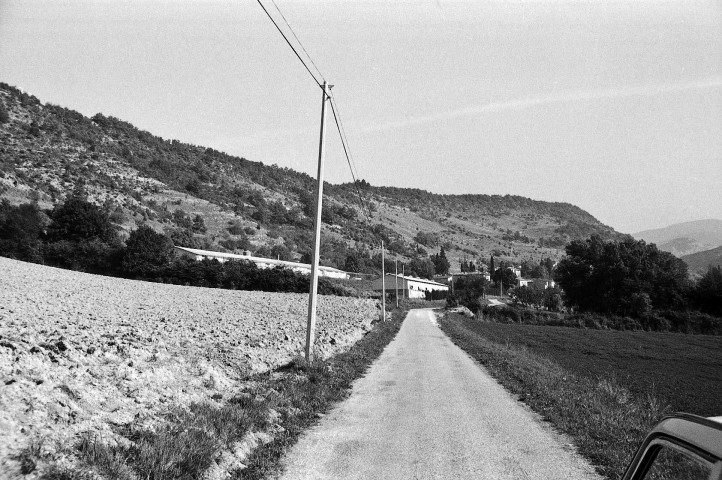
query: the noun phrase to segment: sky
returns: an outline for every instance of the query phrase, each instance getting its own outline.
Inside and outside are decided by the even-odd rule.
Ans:
[[[274,0],[333,91],[358,176],[375,185],[421,188],[438,193],[510,194],[577,205],[620,232],[631,233],[675,223],[722,216],[722,3],[716,1],[575,0],[483,1]],[[98,112],[120,118],[156,135],[212,148],[251,159],[316,175],[322,93],[255,0],[0,0],[0,80],[37,96],[41,101],[69,107],[91,117]],[[327,118],[325,181],[336,183],[352,181],[333,119]],[[283,28],[288,31],[272,0],[261,0]]]

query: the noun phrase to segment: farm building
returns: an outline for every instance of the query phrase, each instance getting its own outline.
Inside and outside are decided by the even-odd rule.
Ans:
[[[530,279],[518,278],[518,286],[533,286],[545,289],[554,288],[556,284],[553,280],[544,279],[538,278]]]
[[[178,254],[199,260],[206,258],[214,259],[220,262],[224,262],[230,260],[244,260],[254,262],[258,268],[272,268],[278,266],[288,268],[296,272],[306,274],[310,274],[311,270],[311,265],[302,263],[257,257],[249,255],[241,255],[222,252],[209,251],[177,246],[173,246]],[[324,277],[345,279],[349,279],[349,273],[331,267],[319,266],[319,276]]]
[[[425,298],[425,291],[448,291],[448,286],[434,281],[415,277],[400,275],[386,274],[385,287],[386,293],[395,293],[398,284],[398,293],[399,297],[414,298]],[[377,292],[382,292],[382,280],[380,277],[373,282],[373,290]]]

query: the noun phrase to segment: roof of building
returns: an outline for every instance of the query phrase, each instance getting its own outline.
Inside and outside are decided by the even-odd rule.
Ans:
[[[448,287],[448,285],[440,283],[430,280],[423,278],[415,277],[411,276],[397,275],[391,273],[387,273],[386,276],[390,276],[393,277],[398,276],[398,278],[432,285],[440,286],[444,287]]]
[[[176,249],[201,256],[218,258],[244,260],[251,261],[255,263],[262,263],[283,266],[289,268],[304,268],[311,269],[311,265],[309,264],[258,257],[247,255],[241,255],[223,252],[209,251],[178,246],[174,246]],[[323,266],[319,266],[319,270],[330,271],[342,273],[347,273],[343,271],[332,267]]]

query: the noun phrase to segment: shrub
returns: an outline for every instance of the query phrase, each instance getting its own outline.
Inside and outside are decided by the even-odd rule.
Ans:
[[[155,277],[159,272],[159,270],[169,265],[174,256],[173,243],[170,238],[162,234],[156,232],[150,227],[144,224],[131,233],[126,243],[126,247],[123,254],[122,265],[122,269],[124,274],[131,277],[142,278]]]
[[[37,204],[24,204],[17,206],[11,205],[6,199],[0,203],[0,255],[25,261],[42,263],[42,251],[41,238],[43,229],[48,221],[47,216],[39,210]]]
[[[46,263],[58,267],[91,273],[106,275],[116,275],[120,269],[120,260],[122,256],[122,248],[118,245],[110,245],[97,239],[75,241],[63,240],[48,243],[43,246],[43,256]]]
[[[10,120],[9,114],[4,104],[4,102],[0,101],[0,124],[4,124],[9,122]]]
[[[57,205],[51,213],[51,222],[47,230],[47,236],[50,241],[91,241],[96,240],[110,244],[118,243],[117,229],[110,221],[109,215],[98,206],[89,202],[81,195],[75,193],[62,204]]]

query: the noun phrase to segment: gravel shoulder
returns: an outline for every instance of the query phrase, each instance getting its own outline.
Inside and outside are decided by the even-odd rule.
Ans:
[[[282,479],[399,479],[470,478],[519,479],[527,478],[595,480],[600,478],[591,466],[575,452],[568,439],[555,432],[536,415],[505,391],[484,369],[450,341],[437,326],[432,310],[412,310],[397,336],[373,365],[367,375],[355,383],[351,396],[320,421],[319,425],[306,432],[285,459]]]
[[[170,410],[200,401],[221,402],[249,387],[242,381],[249,373],[263,371],[285,363],[302,352],[305,339],[307,295],[196,288],[117,279],[20,262],[0,257],[0,456],[0,478],[13,478],[20,474],[19,453],[34,444],[46,459],[63,462],[63,449],[87,432],[101,435],[110,442],[124,440],[113,432],[130,422],[151,426]],[[346,349],[367,332],[379,313],[377,302],[363,299],[319,296],[316,351],[325,357]]]

